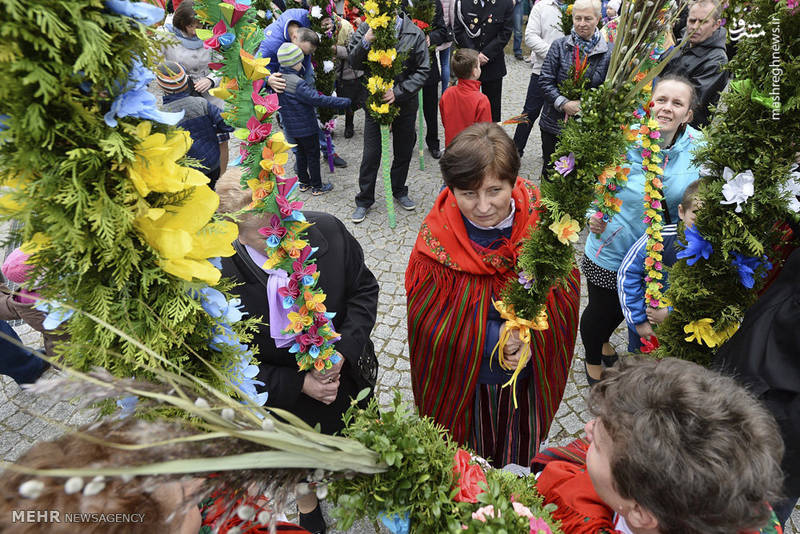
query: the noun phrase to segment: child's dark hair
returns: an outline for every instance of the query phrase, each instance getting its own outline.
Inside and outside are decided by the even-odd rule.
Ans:
[[[780,466],[783,444],[775,421],[760,402],[732,379],[688,361],[668,358],[662,360],[632,357],[620,360],[614,367],[604,370],[602,380],[591,390],[588,401],[589,409],[601,422],[612,441],[610,464],[613,485],[622,498],[634,500],[657,519],[659,533],[720,534],[756,530],[767,523],[771,513],[767,503],[778,500],[782,477]]]
[[[699,188],[700,180],[695,180],[688,185],[685,190],[681,201],[681,205],[684,210],[688,210],[692,208],[696,200],[697,195]]]
[[[320,38],[318,34],[314,31],[309,28],[301,27],[297,29],[297,37],[300,42],[305,42],[309,43],[316,48],[320,46]]]
[[[185,32],[188,26],[198,22],[193,6],[193,0],[183,0],[174,13],[172,22],[173,26],[182,31]]]
[[[469,79],[474,69],[479,63],[479,54],[476,50],[465,48],[459,48],[453,56],[451,68],[456,77],[460,79]]]

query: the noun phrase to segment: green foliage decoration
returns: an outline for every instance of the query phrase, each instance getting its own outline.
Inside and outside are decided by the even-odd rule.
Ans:
[[[708,144],[696,154],[696,160],[704,165],[699,196],[703,205],[697,215],[696,228],[713,247],[712,255],[691,265],[681,259],[670,271],[667,295],[675,309],[657,331],[661,346],[656,355],[677,357],[709,365],[715,348],[686,339],[685,325],[704,318],[713,319],[713,330],[724,338],[737,327],[746,310],[755,300],[764,282],[764,265],[756,269],[754,286],[751,290],[744,286],[732,261],[734,253],[759,258],[766,255],[776,262],[774,251],[785,237],[775,223],[798,218],[788,208],[786,187],[790,167],[800,150],[797,143],[800,134],[800,10],[788,8],[786,1],[758,0],[749,3],[733,2],[724,16],[731,20],[742,17],[749,28],[760,27],[766,35],[739,40],[737,52],[728,66],[733,79],[730,91],[722,95],[717,116],[706,132]],[[742,204],[740,214],[735,211],[736,205],[719,203],[725,199],[722,189],[726,182],[722,171],[727,167],[737,174],[751,169],[754,177],[754,194]]]
[[[230,369],[240,356],[231,349],[211,350],[206,344],[216,324],[189,292],[208,285],[198,280],[187,281],[164,272],[162,259],[133,224],[146,210],[183,205],[193,189],[178,193],[150,193],[143,197],[134,186],[128,172],[136,157],[138,119],[120,117],[118,127],[109,127],[102,118],[126,84],[135,60],[150,66],[159,58],[151,30],[133,19],[111,13],[100,0],[2,0],[0,24],[0,111],[7,129],[0,134],[0,184],[7,188],[3,201],[3,220],[15,219],[22,223],[21,235],[13,237],[38,245],[30,260],[35,265],[30,277],[41,296],[91,313],[159,353],[169,355],[171,363],[204,378],[217,387],[227,388],[223,375],[215,375],[194,355],[200,355],[219,370]],[[117,376],[149,376],[142,366],[161,365],[135,344],[100,326],[84,314],[77,313],[60,327],[72,340],[56,346],[63,364],[83,370],[99,365]],[[178,134],[174,128],[154,124],[152,133],[164,133],[169,140]],[[252,319],[235,324],[234,330],[245,340]]]

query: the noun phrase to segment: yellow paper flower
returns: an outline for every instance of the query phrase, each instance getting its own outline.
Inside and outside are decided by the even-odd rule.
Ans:
[[[323,293],[312,293],[306,290],[304,293],[305,307],[310,311],[316,311],[320,313],[326,313],[326,308],[324,304],[323,304],[327,296]]]
[[[289,327],[291,329],[296,333],[302,332],[305,328],[310,327],[313,323],[313,319],[306,309],[302,308],[297,312],[292,312],[288,313],[287,317],[291,323]]]
[[[383,94],[388,90],[393,88],[394,82],[393,80],[385,80],[378,76],[371,76],[368,80],[367,88],[371,94]]]
[[[26,254],[32,255],[48,247],[50,243],[50,240],[48,236],[41,232],[35,232],[31,239],[25,242],[20,245],[20,250]]]
[[[363,5],[364,12],[368,15],[374,15],[378,14],[380,10],[378,4],[373,0],[367,0]]]
[[[558,240],[563,244],[567,245],[578,240],[580,229],[579,223],[571,218],[568,214],[564,214],[560,220],[551,224],[548,228],[555,233]]]
[[[0,213],[8,215],[16,214],[22,212],[25,208],[25,191],[28,181],[19,175],[15,175],[2,181],[5,190],[0,196]]]
[[[256,58],[251,54],[245,51],[243,47],[240,50],[240,55],[241,61],[245,75],[248,79],[255,81],[264,78],[270,74],[266,67],[270,60],[269,58]]]
[[[377,16],[366,16],[366,22],[369,26],[369,27],[374,29],[387,27],[390,21],[390,17],[385,14]]]
[[[238,89],[238,83],[236,79],[231,79],[223,78],[218,87],[210,89],[208,92],[212,95],[223,100],[226,100],[232,96],[232,90]]]
[[[150,134],[153,125],[148,121],[143,121],[136,127],[136,135],[142,140],[135,148],[136,157],[133,163],[128,164],[128,174],[134,186],[140,195],[146,196],[151,192],[179,192],[191,187],[207,184],[210,180],[203,173],[198,170],[179,165],[177,161],[185,155],[192,143],[189,132],[179,129],[169,138],[163,133]]]
[[[376,62],[385,67],[390,67],[397,56],[396,50],[394,48],[385,50],[377,49],[371,49],[368,53],[368,60],[372,62]]]
[[[287,152],[293,147],[297,146],[287,142],[283,132],[276,132],[270,136],[268,143],[269,148],[276,154]]]
[[[714,320],[710,318],[703,318],[689,323],[684,326],[684,333],[691,334],[684,339],[690,342],[694,341],[701,344],[705,343],[708,347],[712,348],[718,345],[720,342],[719,336],[714,331],[712,326],[711,326]]]
[[[144,239],[160,256],[159,264],[167,272],[185,280],[199,279],[211,285],[216,285],[222,273],[209,262],[207,258],[232,256],[235,252],[231,244],[239,234],[236,224],[231,222],[209,222],[219,203],[219,197],[207,186],[203,185],[195,188],[181,205],[169,205],[162,208],[150,208],[134,219],[134,226]]]
[[[390,107],[388,103],[381,104],[380,106],[376,105],[375,103],[371,103],[370,105],[370,109],[371,109],[377,113],[381,114],[385,114],[389,113],[390,109]]]

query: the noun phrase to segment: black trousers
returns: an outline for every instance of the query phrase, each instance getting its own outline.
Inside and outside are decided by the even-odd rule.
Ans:
[[[429,149],[439,149],[438,124],[438,115],[439,91],[438,84],[425,85],[422,87],[423,101],[423,110],[425,121],[425,138],[426,144]]]
[[[487,97],[490,103],[492,119],[493,122],[501,122],[501,118],[502,78],[494,80],[484,81],[481,82],[481,90]]]
[[[293,138],[296,144],[297,174],[300,183],[310,185],[314,188],[319,188],[322,186],[320,165],[320,151],[318,134],[305,137]]]
[[[534,122],[538,119],[544,102],[544,97],[538,81],[539,75],[532,72],[527,91],[527,94],[522,113],[526,114],[527,118],[527,122],[519,123],[516,128],[514,136],[514,141],[518,152],[521,158],[524,151]]]
[[[588,303],[580,319],[580,329],[581,339],[584,346],[586,363],[594,365],[601,365],[602,345],[609,341],[611,335],[624,318],[621,308],[617,292],[598,286],[587,280]]]
[[[543,157],[542,179],[549,180],[548,175],[549,171],[552,167],[550,163],[551,157],[555,151],[558,140],[558,135],[541,129],[542,159]]]
[[[400,112],[391,125],[391,130],[394,156],[392,162],[391,173],[392,192],[394,197],[400,197],[408,194],[406,183],[411,158],[416,141],[415,121],[418,108],[418,98],[416,93],[410,98],[398,104]],[[356,206],[369,207],[375,202],[375,186],[381,161],[381,139],[380,126],[369,112],[365,110],[364,143],[361,166],[359,172],[359,193],[355,196]]]

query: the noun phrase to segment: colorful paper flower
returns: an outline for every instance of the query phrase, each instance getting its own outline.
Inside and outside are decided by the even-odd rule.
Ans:
[[[526,289],[530,289],[535,281],[534,277],[528,273],[524,271],[520,271],[518,275],[518,280],[519,284],[523,286]]]
[[[384,67],[390,67],[397,56],[397,51],[394,48],[390,49],[383,50],[379,49],[371,49],[368,53],[368,60],[372,62],[376,62]]]
[[[779,186],[780,193],[788,198],[788,206],[789,210],[795,213],[800,213],[800,200],[798,200],[798,196],[800,196],[800,173],[798,170],[798,164],[794,164],[789,168],[790,176],[787,181]]]
[[[151,192],[166,192],[173,193],[182,191],[190,187],[199,186],[209,183],[209,179],[199,170],[179,165],[177,161],[184,157],[192,143],[189,132],[182,130],[175,130],[169,138],[164,133],[157,133],[151,134],[152,123],[145,121],[139,124],[136,129],[136,134],[142,141],[134,147],[135,157],[133,162],[128,164],[128,175],[137,191],[141,196],[145,197]]]
[[[389,113],[390,109],[390,105],[388,103],[384,103],[380,105],[376,105],[375,103],[371,103],[370,105],[370,109],[375,112],[381,114],[385,114]]]
[[[250,2],[249,1],[241,3],[230,0],[224,0],[219,5],[221,13],[230,27],[234,27],[250,7]]]
[[[532,517],[529,524],[529,534],[552,534],[552,530],[548,524],[544,519]]]
[[[704,343],[709,347],[714,348],[718,343],[718,336],[714,333],[712,325],[714,320],[710,318],[705,318],[693,321],[684,326],[684,332],[690,335],[685,338],[685,340],[690,342],[694,341],[700,344]]]
[[[763,265],[764,268],[760,274],[762,278],[765,278],[772,267],[772,263],[768,261],[766,255],[761,258],[746,256],[734,251],[733,256],[732,265],[737,268],[738,275],[743,286],[749,289],[753,288],[755,281],[754,275],[759,267]]]
[[[251,116],[246,125],[246,127],[249,132],[246,138],[247,142],[255,144],[261,142],[271,134],[272,127],[272,123],[261,123],[255,116]]]
[[[201,29],[196,30],[197,37],[204,40],[203,44],[204,48],[214,50],[219,50],[221,47],[225,49],[231,45],[235,39],[235,35],[227,30],[228,28],[223,20],[219,20],[211,30]]]
[[[654,335],[652,335],[648,338],[640,337],[640,341],[642,345],[641,349],[640,349],[643,354],[647,354],[651,353],[659,347],[660,345],[658,338]]]
[[[40,301],[33,307],[37,310],[43,312],[46,316],[41,326],[46,330],[52,330],[56,329],[64,322],[71,318],[74,313],[74,310],[65,307],[58,302],[50,301]]]
[[[572,219],[568,214],[564,214],[558,221],[554,222],[548,227],[556,236],[559,241],[564,245],[568,245],[577,241],[579,236],[580,228],[578,221]]]
[[[270,74],[266,67],[269,64],[270,58],[256,58],[242,48],[240,50],[240,56],[243,69],[246,77],[249,79],[254,81],[263,79]]]
[[[554,165],[557,172],[563,176],[568,175],[574,169],[575,165],[575,160],[574,153],[570,152],[568,156],[563,156],[556,161]]]
[[[754,192],[754,177],[751,170],[747,170],[741,173],[734,175],[734,171],[726,166],[723,171],[723,177],[726,181],[722,188],[722,193],[726,199],[719,202],[722,204],[736,204],[735,212],[739,214],[742,210],[741,204],[746,203],[749,198],[753,196]]]
[[[219,203],[219,197],[206,185],[194,187],[191,192],[180,204],[148,209],[134,219],[134,226],[144,239],[160,256],[159,264],[166,272],[186,280],[198,279],[214,286],[219,280],[221,272],[209,262],[208,258],[232,256],[235,252],[232,245],[238,234],[237,224],[230,222],[209,222],[216,210]]]
[[[263,227],[258,230],[259,233],[267,237],[267,246],[271,248],[275,248],[279,246],[281,239],[287,234],[287,229],[282,226],[280,217],[276,214],[272,214],[270,221],[270,225],[267,227]]]
[[[696,226],[685,228],[685,235],[687,242],[687,247],[676,255],[680,259],[687,258],[687,264],[691,266],[695,264],[700,258],[708,259],[713,252],[713,248],[710,242],[706,241],[699,232]]]

